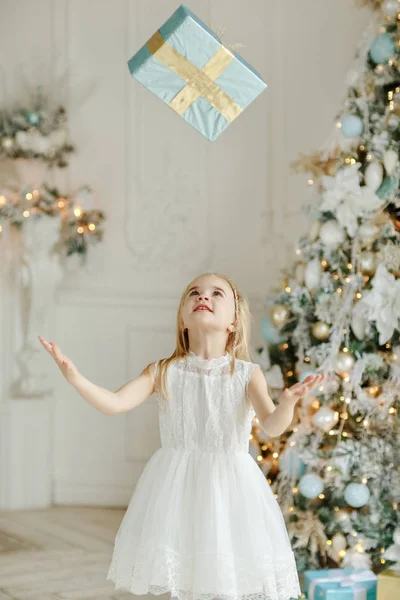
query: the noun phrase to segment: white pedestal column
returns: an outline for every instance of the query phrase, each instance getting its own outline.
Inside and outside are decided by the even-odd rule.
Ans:
[[[43,217],[37,220],[29,217],[19,232],[12,228],[8,237],[0,242],[4,262],[1,272],[0,293],[2,356],[6,358],[0,364],[1,395],[0,400],[0,509],[17,509],[50,506],[52,501],[52,455],[53,409],[54,403],[52,386],[47,374],[49,369],[49,359],[36,336],[50,332],[54,316],[54,292],[63,275],[58,255],[52,253],[52,248],[59,236],[59,218]]]

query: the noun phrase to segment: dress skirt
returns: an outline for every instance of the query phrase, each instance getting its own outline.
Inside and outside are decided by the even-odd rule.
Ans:
[[[250,454],[242,450],[237,452],[192,450],[161,447],[150,458],[141,474],[117,533],[107,578],[115,583],[115,589],[123,589],[137,595],[171,593],[171,597],[180,600],[286,600],[299,597],[301,593],[294,556],[281,510],[266,479]]]

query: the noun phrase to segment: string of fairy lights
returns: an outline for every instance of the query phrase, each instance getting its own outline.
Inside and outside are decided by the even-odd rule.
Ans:
[[[102,238],[103,234],[101,224],[105,217],[102,211],[94,208],[86,210],[79,205],[74,198],[67,195],[63,195],[54,187],[44,184],[40,187],[21,192],[12,192],[0,195],[0,236],[4,231],[3,222],[7,222],[18,227],[22,227],[24,221],[30,218],[36,219],[45,216],[60,218],[60,244],[68,255],[78,252],[83,255],[87,250],[87,245]]]

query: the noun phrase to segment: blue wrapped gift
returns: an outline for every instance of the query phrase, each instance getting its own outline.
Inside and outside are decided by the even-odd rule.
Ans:
[[[225,47],[215,33],[185,6],[181,5],[173,14],[134,56],[127,62],[132,76],[162,100],[209,140],[213,141],[228,127],[267,86],[258,73],[242,58],[236,53]]]
[[[308,600],[376,600],[377,580],[377,576],[370,569],[329,569],[325,570],[304,571],[304,590],[307,596]]]

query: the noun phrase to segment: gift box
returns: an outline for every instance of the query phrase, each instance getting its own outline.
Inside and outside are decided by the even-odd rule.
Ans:
[[[267,86],[258,73],[238,54],[224,46],[216,34],[192,12],[182,4],[173,14],[134,56],[128,62],[130,73],[138,81],[157,96],[209,140],[214,141],[249,105]]]
[[[386,569],[378,574],[377,591],[377,600],[395,600],[400,599],[400,569],[390,568]]]
[[[377,577],[370,569],[329,569],[325,570],[304,571],[304,590],[307,596],[308,600],[376,600]]]

